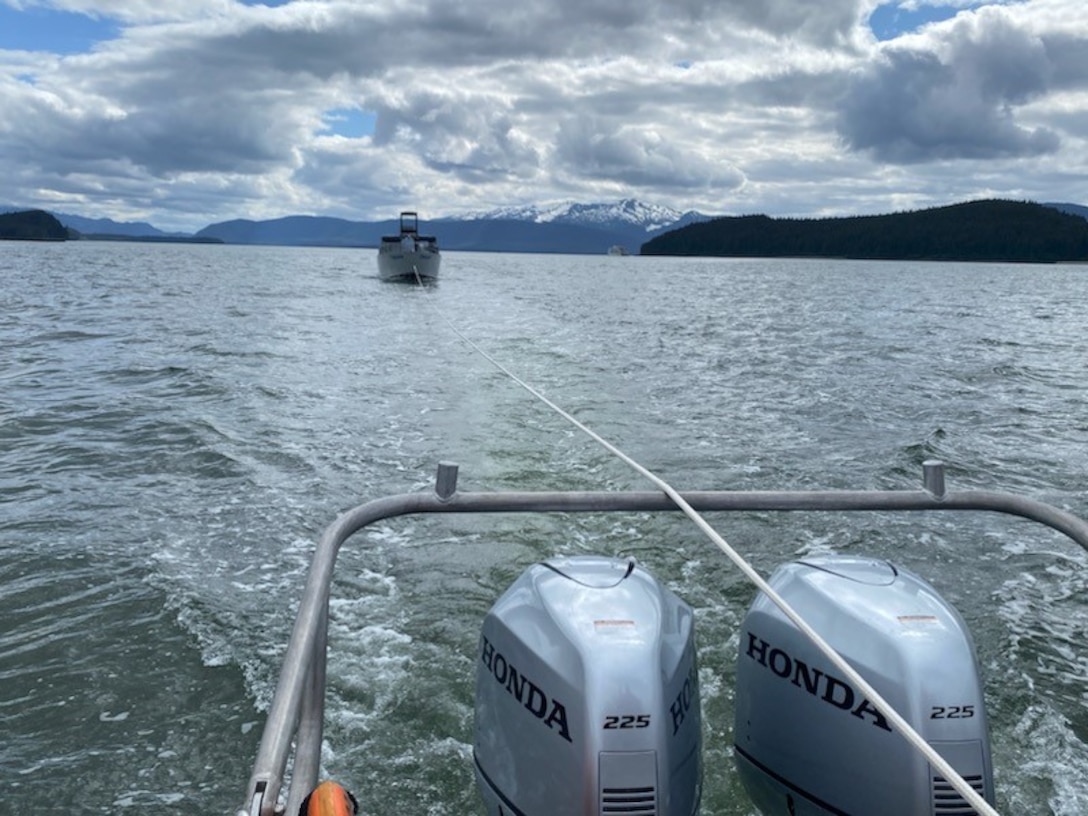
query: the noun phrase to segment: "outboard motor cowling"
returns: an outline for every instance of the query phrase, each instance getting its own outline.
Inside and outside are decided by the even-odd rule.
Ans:
[[[483,622],[477,671],[474,752],[477,779],[489,816],[573,816],[622,813],[628,816],[690,816],[697,812],[701,789],[701,726],[692,609],[630,560],[582,556],[547,561],[530,567],[496,602]]]
[[[735,738],[736,760],[743,781],[757,807],[767,816],[814,814],[905,816],[975,813],[963,799],[843,676],[764,594],[753,603],[743,623],[738,654]],[[986,715],[972,640],[960,615],[920,578],[887,562],[848,556],[823,556],[782,565],[772,576],[769,584],[986,800],[992,804],[994,792]]]

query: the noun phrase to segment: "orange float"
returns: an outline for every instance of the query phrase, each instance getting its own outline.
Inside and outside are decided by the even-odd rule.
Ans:
[[[354,796],[338,783],[331,781],[325,781],[318,785],[303,801],[299,811],[299,816],[355,816],[358,812],[358,803]]]

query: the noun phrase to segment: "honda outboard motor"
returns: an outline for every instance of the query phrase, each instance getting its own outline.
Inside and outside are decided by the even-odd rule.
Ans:
[[[585,816],[609,813],[630,816],[689,816],[697,812],[701,790],[701,722],[691,608],[631,561],[599,557],[553,559],[530,567],[497,601],[483,622],[477,669],[474,753],[477,779],[489,816]]]
[[[903,816],[975,813],[964,800],[890,724],[869,700],[856,690],[767,597],[761,594],[751,606],[741,630],[737,672],[735,751],[740,774],[755,804],[765,816],[816,814]],[[920,578],[887,562],[846,556],[813,557],[782,566],[773,574],[769,584],[990,804],[994,795],[987,722],[972,640],[959,614]]]

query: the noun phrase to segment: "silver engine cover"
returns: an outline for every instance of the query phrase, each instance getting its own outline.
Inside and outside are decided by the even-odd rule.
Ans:
[[[572,816],[622,813],[626,816],[689,816],[697,812],[701,790],[701,725],[692,610],[632,561],[598,557],[571,557],[547,561],[527,569],[496,603],[483,621],[477,670],[474,751],[477,781],[490,816]]]
[[[857,690],[853,688],[766,596],[760,594],[750,608],[740,634],[736,691],[735,756],[742,779],[759,810],[766,815],[835,814],[897,816],[975,813],[963,799]],[[987,721],[972,639],[959,614],[919,577],[886,562],[847,556],[813,557],[781,566],[768,583],[905,718],[990,804],[994,795]]]

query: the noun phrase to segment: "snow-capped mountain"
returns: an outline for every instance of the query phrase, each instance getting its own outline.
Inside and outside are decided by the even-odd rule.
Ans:
[[[709,217],[692,211],[684,213],[668,207],[648,204],[634,199],[624,199],[616,202],[586,204],[567,202],[548,205],[529,205],[501,208],[487,212],[465,216],[463,220],[503,220],[524,221],[541,224],[550,223],[586,226],[600,229],[630,231],[632,227],[637,227],[649,235],[697,221],[705,220]]]
[[[444,250],[532,252],[604,253],[616,245],[636,254],[643,243],[660,234],[711,217],[694,212],[683,213],[667,207],[646,204],[633,198],[610,203],[564,203],[503,208],[472,215],[431,219],[422,226],[436,236]],[[193,236],[198,239],[244,244],[375,247],[383,236],[396,231],[397,221],[361,222],[329,217],[291,216],[263,221],[240,219],[208,225]],[[159,230],[146,223],[127,224],[58,213],[60,222],[94,238],[98,234],[138,237],[145,240],[169,238]]]

